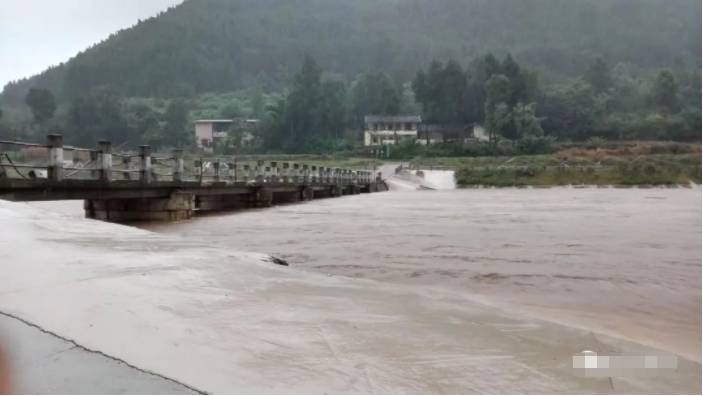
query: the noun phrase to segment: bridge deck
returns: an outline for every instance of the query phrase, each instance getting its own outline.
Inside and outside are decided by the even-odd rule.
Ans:
[[[149,146],[141,146],[138,154],[128,153],[112,154],[110,142],[102,141],[97,149],[84,149],[64,146],[61,135],[48,135],[46,146],[30,143],[0,141],[0,199],[19,201],[42,200],[85,200],[86,216],[113,221],[141,219],[180,219],[190,217],[195,210],[221,210],[236,207],[268,206],[269,204],[384,190],[385,184],[370,170],[354,170],[283,161],[241,161],[234,157],[199,158],[186,164],[182,150],[174,150],[170,156],[154,156]]]

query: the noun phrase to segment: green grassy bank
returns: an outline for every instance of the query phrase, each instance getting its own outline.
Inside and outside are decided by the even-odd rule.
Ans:
[[[647,146],[613,149],[566,149],[553,154],[509,157],[466,157],[419,159],[412,161],[412,166],[421,168],[436,167],[450,168],[456,170],[457,185],[461,187],[486,186],[504,187],[519,186],[603,185],[624,186],[665,186],[688,185],[692,182],[701,184],[701,157],[700,146],[690,145],[685,149],[667,150],[660,147]]]

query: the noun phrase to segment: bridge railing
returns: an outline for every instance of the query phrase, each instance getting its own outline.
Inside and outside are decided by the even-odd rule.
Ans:
[[[192,181],[203,183],[282,183],[309,184],[368,184],[374,181],[373,172],[366,170],[355,170],[330,167],[289,161],[239,160],[235,157],[201,157],[194,160],[186,160],[183,150],[175,150],[169,155],[154,155],[149,145],[140,146],[136,153],[113,153],[111,143],[107,141],[100,141],[96,149],[90,149],[64,146],[62,135],[52,134],[47,136],[46,145],[13,141],[0,141],[0,178],[47,179],[53,181],[61,181],[66,179],[97,180],[107,183],[115,181],[140,181],[146,184],[163,181],[181,182]]]

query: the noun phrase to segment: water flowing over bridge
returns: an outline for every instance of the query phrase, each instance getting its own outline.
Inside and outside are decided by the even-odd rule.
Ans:
[[[175,150],[168,156],[154,156],[150,146],[140,146],[137,153],[113,153],[110,141],[100,141],[96,150],[64,146],[62,135],[48,135],[46,145],[11,141],[0,141],[0,199],[22,201],[83,199],[86,217],[117,222],[148,220],[178,220],[190,218],[195,211],[210,211],[269,206],[273,204],[301,201],[319,198],[382,191],[387,189],[385,183],[373,171],[335,168],[297,162],[256,160],[243,161],[233,157],[221,157],[186,159],[183,150]]]

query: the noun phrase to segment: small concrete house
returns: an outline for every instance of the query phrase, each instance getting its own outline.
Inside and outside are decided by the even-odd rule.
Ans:
[[[242,143],[250,143],[254,138],[253,133],[258,125],[259,120],[255,119],[204,119],[195,121],[195,134],[197,147],[206,152],[213,152],[214,148],[218,142],[222,141],[227,138],[230,131],[237,130],[243,132]]]
[[[401,141],[407,139],[417,140],[418,125],[422,122],[421,117],[417,115],[402,115],[398,116],[378,115],[367,115],[364,119],[365,123],[364,138],[364,146],[378,146],[391,144],[396,144]]]
[[[218,140],[221,140],[227,137],[227,133],[233,122],[233,120],[223,119],[208,119],[204,120],[195,120],[195,134],[197,147],[207,152],[212,152],[215,145]]]

